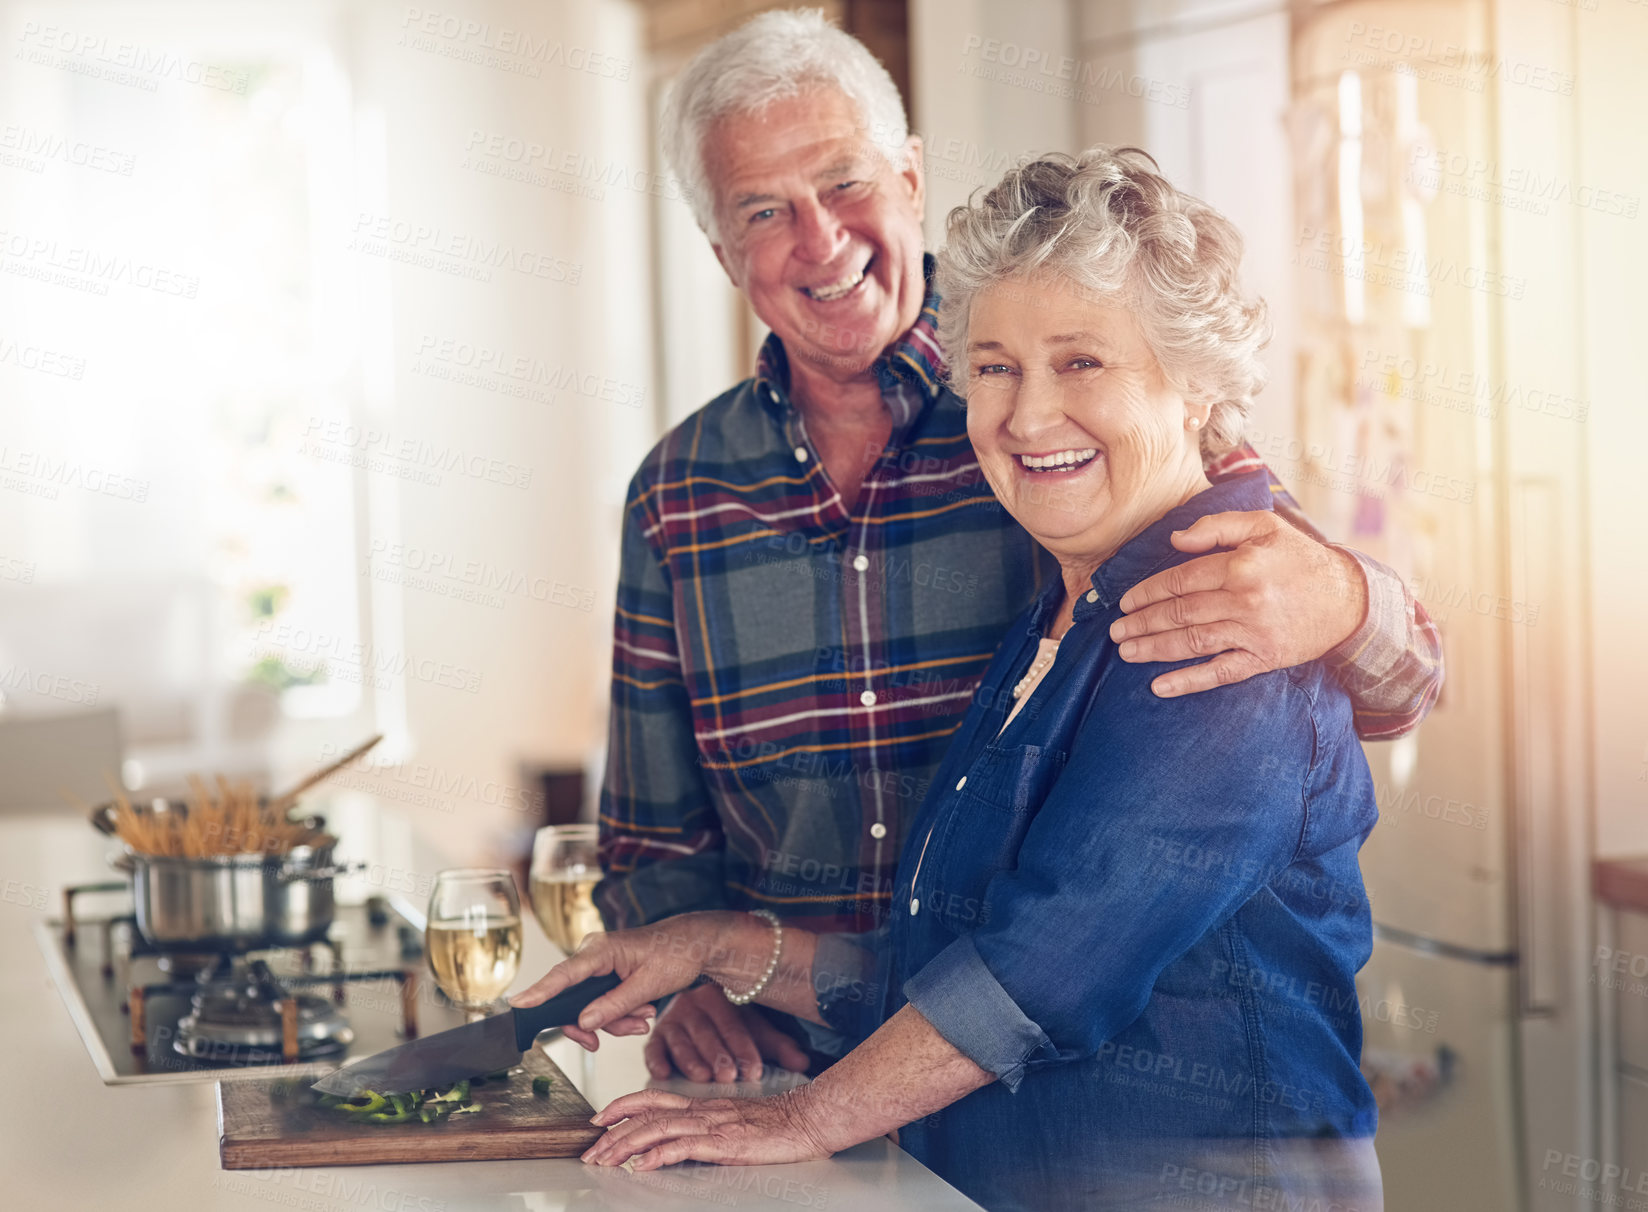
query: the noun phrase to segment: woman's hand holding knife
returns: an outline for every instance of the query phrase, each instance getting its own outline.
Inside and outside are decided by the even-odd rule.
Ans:
[[[564,1034],[592,1052],[598,1048],[597,1030],[616,1036],[646,1033],[654,1013],[652,1002],[689,987],[705,975],[739,992],[755,986],[773,955],[775,931],[758,917],[729,910],[682,914],[637,929],[588,935],[575,953],[550,970],[536,983],[509,999],[513,1007],[532,1007],[589,977],[613,972],[623,980],[618,987],[591,1002]],[[821,1024],[810,973],[817,936],[786,928],[777,970],[759,998],[760,1003]]]

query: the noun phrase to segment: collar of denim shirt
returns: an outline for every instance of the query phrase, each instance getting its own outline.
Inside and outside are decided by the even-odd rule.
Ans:
[[[1090,581],[1095,596],[1085,595],[1074,605],[1073,622],[1113,609],[1130,588],[1161,570],[1197,558],[1197,554],[1182,552],[1172,546],[1171,533],[1185,529],[1202,517],[1226,511],[1273,510],[1272,489],[1267,474],[1262,470],[1233,477],[1214,485],[1169,512],[1128,541],[1097,569]],[[1051,579],[1034,606],[1032,632],[1039,637],[1059,605],[1063,591],[1063,581],[1056,577]]]

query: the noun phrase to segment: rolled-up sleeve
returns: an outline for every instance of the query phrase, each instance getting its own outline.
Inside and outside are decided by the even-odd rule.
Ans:
[[[1181,699],[1160,699],[1148,687],[1164,666],[1116,663],[1080,730],[1061,774],[1028,827],[1012,868],[996,872],[985,889],[984,926],[952,941],[903,986],[907,999],[951,1044],[1014,1089],[1028,1067],[1088,1056],[1142,1013],[1161,971],[1292,863],[1306,830],[1304,788],[1313,757],[1315,734],[1305,694],[1281,671]]]
[[[1338,546],[1357,562],[1367,583],[1368,610],[1359,628],[1327,656],[1327,662],[1353,700],[1356,733],[1364,740],[1392,740],[1412,730],[1427,715],[1440,692],[1444,675],[1441,638],[1436,624],[1391,568],[1353,549]]]
[[[1031,1059],[1054,1059],[1058,1052],[1045,1032],[1030,1019],[1001,985],[979,954],[971,936],[962,936],[944,950],[904,985],[904,995],[948,1042],[982,1068],[994,1074],[1010,1090],[1016,1090]]]

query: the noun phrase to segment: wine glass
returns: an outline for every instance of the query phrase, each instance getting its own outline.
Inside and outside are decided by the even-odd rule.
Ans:
[[[566,955],[573,953],[586,934],[603,931],[603,922],[593,902],[593,889],[602,876],[597,855],[598,829],[593,823],[543,827],[535,834],[530,876],[530,898],[534,913],[547,936]]]
[[[514,979],[519,969],[523,938],[519,899],[512,874],[502,869],[454,869],[437,873],[428,909],[426,943],[429,962],[437,983],[450,999],[465,1010],[467,1022],[484,1017]]]
[[[587,934],[603,931],[604,924],[593,902],[593,890],[601,875],[597,852],[599,828],[592,824],[571,824],[540,828],[535,835],[530,874],[530,898],[535,916],[548,937],[565,955],[570,955]],[[582,1082],[580,1091],[591,1098],[595,1079],[593,1054],[582,1052],[580,1058]]]

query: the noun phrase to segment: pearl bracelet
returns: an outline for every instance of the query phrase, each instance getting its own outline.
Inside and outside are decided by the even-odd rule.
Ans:
[[[779,918],[771,911],[763,908],[751,911],[752,915],[766,921],[772,926],[774,933],[774,942],[772,956],[763,974],[757,982],[748,992],[740,994],[735,993],[722,982],[718,981],[727,1000],[734,1005],[744,1005],[753,1001],[768,985],[775,974],[779,963],[782,944],[783,928]]]

